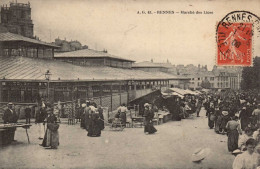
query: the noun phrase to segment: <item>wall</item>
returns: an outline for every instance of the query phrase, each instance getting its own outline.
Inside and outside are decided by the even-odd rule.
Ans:
[[[52,59],[53,57],[52,49],[47,48],[43,49],[45,48],[38,48],[38,55],[37,53],[37,49],[35,48],[27,48],[29,49],[24,48],[20,48],[18,49],[10,49],[12,50],[7,49],[3,49],[2,53],[0,53],[4,56],[22,56],[26,57],[43,58]]]
[[[85,58],[60,58],[56,57],[55,59],[57,60],[61,60],[65,62],[72,63],[76,65],[91,66],[104,66],[104,59],[102,58],[91,59]]]
[[[109,58],[105,58],[104,63],[106,66],[116,67],[121,68],[131,68],[132,66],[132,62],[129,62],[121,60],[117,60]]]

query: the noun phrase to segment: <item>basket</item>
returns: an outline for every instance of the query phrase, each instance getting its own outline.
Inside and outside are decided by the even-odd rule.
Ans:
[[[55,123],[48,123],[47,126],[47,128],[51,130],[52,131],[57,131],[59,128],[59,124]]]
[[[217,120],[216,119],[216,116],[213,114],[210,115],[210,120],[213,121]]]

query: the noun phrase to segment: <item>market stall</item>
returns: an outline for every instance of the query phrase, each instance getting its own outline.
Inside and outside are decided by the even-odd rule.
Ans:
[[[8,124],[0,124],[0,145],[3,146],[1,145],[6,145],[11,144],[14,139],[14,135],[15,135],[16,128],[20,127],[25,129],[26,130],[26,134],[28,141],[28,143],[30,143],[29,136],[27,130],[31,125],[29,124],[22,124],[10,123]]]

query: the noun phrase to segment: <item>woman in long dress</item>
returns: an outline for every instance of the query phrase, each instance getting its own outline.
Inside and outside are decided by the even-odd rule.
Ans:
[[[49,110],[49,116],[47,118],[47,127],[44,138],[42,144],[43,147],[51,147],[51,149],[57,149],[57,148],[59,144],[59,134],[58,132],[59,124],[57,124],[57,118],[53,113],[53,108]]]
[[[215,121],[215,132],[218,133],[219,133],[220,129],[221,119],[222,118],[221,115],[221,111],[220,111],[218,106],[216,106],[215,109],[215,118],[216,116]]]
[[[144,114],[144,133],[147,134],[152,134],[156,132],[158,131],[154,128],[152,120],[154,116],[154,114],[153,110],[151,110],[149,105],[147,102],[144,107],[145,107]]]
[[[222,115],[223,115],[221,120],[220,129],[220,133],[225,134],[227,131],[226,126],[229,120],[231,120],[230,115],[229,117],[229,112],[227,111],[222,111]]]
[[[99,104],[98,109],[99,110],[97,110],[99,114],[99,126],[100,130],[103,130],[105,128],[104,123],[104,119],[103,110],[101,106]]]
[[[242,129],[241,131],[240,125],[238,121],[238,117],[234,116],[233,118],[232,116],[232,120],[228,122],[226,126],[227,130],[228,142],[228,148],[229,152],[233,152],[234,150],[238,149],[238,145],[239,133],[241,136],[242,132]]]
[[[211,118],[216,115],[215,114],[214,104],[211,102],[210,105],[210,109],[209,107],[207,111],[208,117],[208,125],[211,130],[214,126],[214,121],[216,120]]]
[[[244,131],[246,127],[247,127],[250,120],[248,114],[246,110],[246,107],[244,106],[241,111],[239,115],[239,116],[241,123],[241,129]]]
[[[89,124],[88,133],[87,135],[91,137],[97,137],[101,136],[101,131],[99,123],[99,113],[94,109],[97,109],[92,106],[90,106],[90,110],[91,108],[89,115]]]

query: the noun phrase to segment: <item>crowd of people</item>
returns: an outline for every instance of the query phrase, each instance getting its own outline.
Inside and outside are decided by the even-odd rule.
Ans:
[[[234,161],[233,166],[234,169],[243,168],[255,168],[260,165],[259,161],[260,145],[259,147],[260,141],[260,111],[259,96],[257,92],[251,92],[237,93],[233,92],[231,93],[227,93],[222,96],[215,94],[204,95],[204,106],[206,110],[206,115],[208,119],[208,125],[210,129],[214,129],[217,134],[222,134],[227,135],[227,145],[228,151],[237,156]]]
[[[203,97],[200,95],[193,95],[187,94],[189,95],[185,95],[183,98],[179,97],[165,97],[167,98],[161,97],[157,98],[154,102],[159,109],[163,109],[163,107],[166,107],[167,111],[171,113],[172,115],[172,120],[175,120],[180,121],[187,118],[192,114],[196,113],[196,114],[199,118],[201,108],[203,105]]]
[[[202,105],[205,109],[208,120],[208,125],[209,129],[214,129],[215,133],[218,134],[227,135],[227,150],[236,156],[233,165],[233,169],[242,168],[256,168],[260,163],[259,159],[260,147],[260,102],[258,92],[245,92],[241,93],[235,92],[224,93],[212,93],[202,94],[197,96],[187,95],[183,98],[175,98],[174,102],[171,100],[167,100],[161,105],[163,109],[170,109],[169,112],[174,112],[173,119],[178,120],[185,119],[191,114],[195,114],[199,118]],[[42,142],[41,146],[53,149],[57,149],[59,145],[59,119],[57,115],[57,108],[53,105],[43,101],[37,106],[35,117],[35,122],[37,125],[39,134],[39,138]],[[80,126],[87,131],[87,136],[92,137],[97,137],[101,136],[101,131],[105,128],[103,110],[101,106],[96,104],[93,99],[89,101],[81,101],[76,108],[76,117],[80,122]],[[155,114],[158,110],[156,101],[149,103],[145,103],[143,113],[142,115],[144,119],[144,134],[152,134],[158,132],[153,125],[153,121]],[[5,111],[3,117],[4,123],[16,123],[18,119],[18,116],[15,111],[13,103],[8,103],[8,107]],[[123,127],[126,127],[128,109],[124,103],[115,111],[117,111],[113,120],[119,120]],[[30,123],[31,114],[29,106],[26,106],[25,113],[26,123]],[[173,103],[172,106],[167,106],[167,103]],[[15,129],[12,132],[12,137],[14,137]],[[47,123],[46,130],[45,127]]]
[[[39,140],[43,140],[41,146],[52,149],[57,149],[59,145],[59,131],[58,133],[59,126],[59,122],[56,115],[54,113],[54,105],[49,103],[48,104],[43,101],[38,106],[35,117],[35,124],[37,124],[38,129],[38,133],[39,137],[38,138]],[[46,125],[46,129],[45,127]],[[43,129],[44,127],[44,131]]]
[[[81,105],[76,109],[77,113],[80,118],[80,126],[88,132],[87,136],[92,137],[97,137],[101,136],[101,131],[105,128],[104,125],[104,121],[103,110],[100,105],[98,107],[97,104],[93,101],[95,100],[91,100],[84,102],[84,101],[80,103]]]
[[[39,144],[44,147],[53,149],[57,149],[57,148],[59,144],[59,135],[58,131],[59,125],[57,121],[57,117],[54,114],[54,106],[50,104],[45,104],[43,100],[38,106],[36,110],[35,119],[35,124],[37,124],[38,132],[39,136],[38,139],[43,140],[42,144]],[[14,104],[10,102],[7,105],[8,108],[5,110],[2,118],[4,122],[4,124],[16,124],[18,120],[18,116],[20,116],[16,113]],[[26,105],[25,112],[26,124],[30,124],[31,110],[28,105],[27,107]],[[14,140],[14,137],[16,129],[15,127],[8,129],[10,134],[9,135],[10,139]],[[45,124],[47,124],[46,130],[45,128]]]

